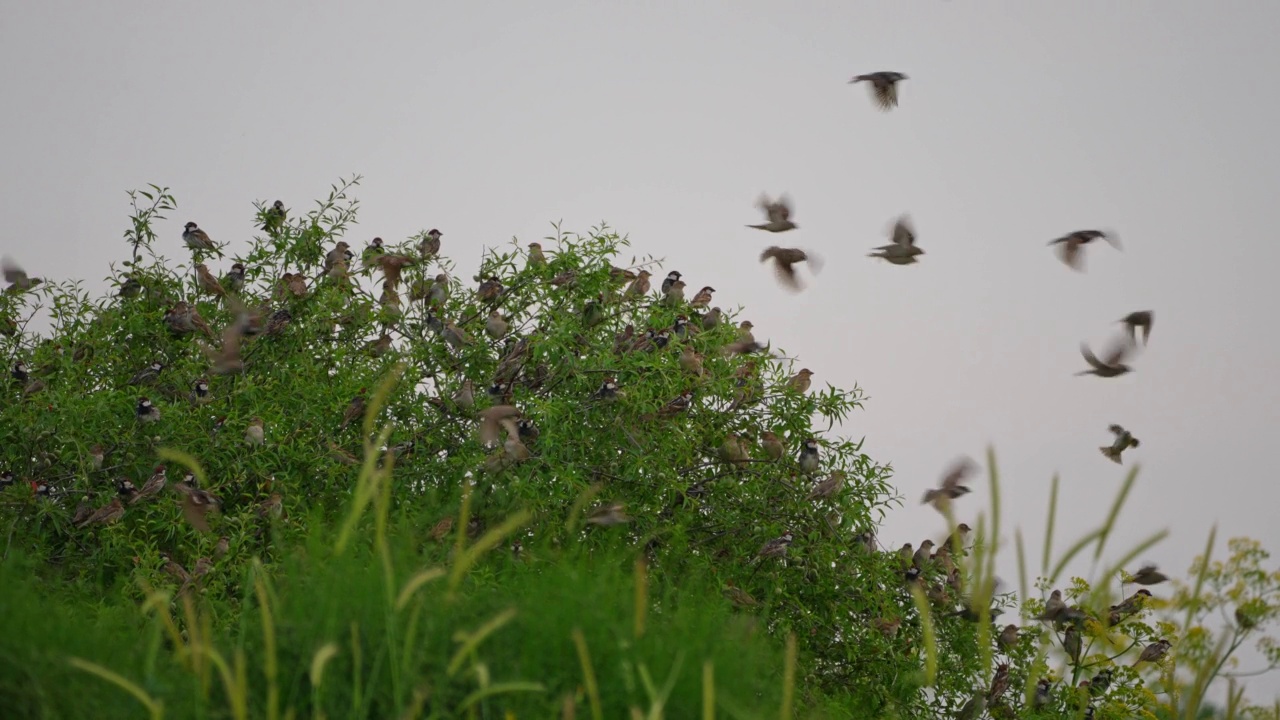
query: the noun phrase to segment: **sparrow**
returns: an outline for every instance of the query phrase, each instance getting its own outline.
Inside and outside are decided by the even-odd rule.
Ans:
[[[448,535],[454,525],[454,518],[451,516],[446,516],[436,523],[428,532],[428,539],[434,542],[438,542]]]
[[[590,396],[589,400],[607,403],[616,401],[620,392],[619,387],[614,377],[608,375],[603,381],[601,386]]]
[[[686,390],[680,395],[663,406],[657,413],[657,417],[670,417],[688,410],[691,405],[694,394],[692,390]]]
[[[703,357],[689,345],[685,345],[682,349],[679,362],[683,371],[701,378],[704,374]]]
[[[371,269],[377,262],[380,256],[384,253],[383,242],[382,237],[374,237],[361,253],[361,261],[363,269]]]
[[[1010,683],[1009,672],[1009,667],[1007,663],[1001,663],[997,668],[993,675],[987,697],[988,704],[994,703],[1000,699],[1007,690]]]
[[[540,243],[534,242],[528,243],[528,252],[527,267],[541,267],[545,266],[547,262]]]
[[[793,536],[790,531],[786,531],[780,537],[770,540],[762,545],[757,554],[758,558],[775,557],[784,557],[788,554],[788,549],[793,540]]]
[[[445,322],[442,334],[447,344],[456,350],[471,342],[470,338],[465,331],[459,328],[453,322]]]
[[[474,408],[474,388],[472,382],[468,379],[464,379],[451,398],[454,404],[460,408],[469,409]]]
[[[306,279],[300,274],[296,274],[287,272],[282,275],[277,288],[276,297],[277,300],[284,298],[286,294],[299,298],[305,296],[307,292]]]
[[[551,284],[558,287],[572,285],[576,282],[577,276],[577,272],[573,270],[566,270],[555,275],[551,280]]]
[[[629,298],[642,297],[648,294],[650,287],[650,272],[646,270],[641,270],[624,293],[624,298]]]
[[[1120,249],[1120,245],[1115,235],[1099,230],[1078,230],[1048,242],[1049,246],[1060,245],[1060,259],[1068,266],[1078,271],[1083,271],[1083,256],[1081,247],[1097,239],[1104,239],[1117,249]]]
[[[963,550],[967,542],[972,529],[965,523],[959,523],[956,528],[953,534],[949,535],[943,543],[943,547],[959,552]]]
[[[491,311],[486,322],[485,331],[493,340],[501,339],[507,332],[509,326],[507,321],[503,317],[501,312],[496,309]]]
[[[804,394],[811,386],[811,381],[812,371],[806,368],[803,368],[787,382],[787,390],[800,394]]]
[[[348,244],[344,241],[338,241],[333,249],[326,254],[323,269],[323,274],[333,277],[335,270],[340,270],[339,275],[345,274],[350,260],[354,255],[350,250]]]
[[[222,283],[223,287],[232,292],[240,292],[244,289],[246,268],[242,263],[237,262],[233,264]]]
[[[1105,378],[1116,377],[1130,372],[1132,368],[1123,362],[1134,346],[1127,338],[1121,338],[1120,341],[1114,343],[1102,361],[1093,354],[1087,344],[1081,343],[1081,352],[1086,362],[1090,365],[1091,369],[1076,373],[1077,376],[1093,374]]]
[[[198,330],[211,339],[214,337],[213,332],[194,306],[181,300],[167,311],[164,317],[164,321],[171,331],[179,335],[192,333]]]
[[[141,397],[137,402],[135,406],[135,415],[138,421],[145,423],[153,422],[158,420],[160,416],[160,410],[147,397]]]
[[[663,300],[665,304],[671,307],[677,307],[684,302],[684,291],[686,284],[681,280],[676,280],[664,289],[663,294]]]
[[[730,343],[723,348],[723,354],[728,355],[744,354],[754,352],[764,348],[761,344],[756,341],[752,332],[753,324],[749,320],[745,320],[740,323],[738,331],[738,339],[734,342]]]
[[[666,295],[674,284],[681,280],[682,274],[677,271],[671,271],[664,280],[661,286],[661,294]]]
[[[875,248],[869,257],[886,259],[890,264],[903,265],[917,263],[916,257],[926,252],[922,249],[915,245],[916,236],[908,215],[902,215],[895,221],[890,232],[892,243]]]
[[[480,411],[479,416],[480,421],[478,431],[480,441],[483,446],[489,447],[495,444],[500,436],[501,421],[520,416],[521,410],[511,405],[504,404],[502,405],[495,405]],[[518,436],[518,429],[513,434]]]
[[[450,291],[449,278],[447,274],[441,273],[433,279],[427,299],[429,304],[435,307],[442,307],[446,301]]]
[[[4,279],[9,285],[6,291],[12,293],[20,293],[31,289],[42,283],[42,279],[29,277],[27,273],[9,257],[0,258],[0,270],[2,270]]]
[[[1050,692],[1052,681],[1047,677],[1043,677],[1038,680],[1034,694],[1032,703],[1034,709],[1040,709],[1047,705],[1050,701]]]
[[[84,528],[93,525],[105,525],[113,523],[119,520],[125,514],[125,509],[119,497],[115,497],[107,504],[95,510],[89,515],[78,523],[77,527]]]
[[[954,462],[944,473],[938,488],[927,490],[920,504],[931,503],[940,513],[952,501],[970,492],[970,488],[961,484],[969,475],[976,471],[976,464],[970,459],[966,457]]]
[[[587,301],[584,305],[582,311],[582,322],[586,328],[592,328],[601,323],[605,318],[603,304],[604,298],[602,293],[595,298]]]
[[[919,569],[924,570],[926,562],[930,559],[932,550],[934,544],[930,539],[925,539],[913,554],[911,562],[912,566]]]
[[[729,582],[721,593],[737,607],[744,608],[757,607],[760,603],[749,594]]]
[[[899,564],[904,567],[911,567],[914,557],[914,552],[912,544],[908,542],[906,543],[899,549],[898,554]]]
[[[816,483],[808,494],[806,500],[813,501],[832,498],[843,489],[846,480],[846,474],[842,471],[837,470],[830,473],[826,479]]]
[[[499,421],[506,433],[503,443],[504,458],[509,462],[516,463],[529,459],[532,455],[520,438],[519,427],[511,417],[504,417]]]
[[[114,486],[118,497],[124,500],[131,500],[137,493],[137,488],[131,481],[125,478],[120,478],[115,481]]]
[[[171,558],[166,554],[162,553],[161,557],[165,562],[163,568],[164,572],[185,585],[187,583],[191,582],[191,577],[185,568]]]
[[[702,316],[701,320],[703,329],[708,331],[714,329],[719,323],[723,313],[719,307],[714,307]]]
[[[71,519],[72,526],[78,526],[93,514],[94,508],[86,501],[80,501],[77,505]],[[0,483],[0,487],[4,487],[4,483]]]
[[[205,231],[199,229],[195,222],[187,222],[184,227],[182,237],[186,245],[192,250],[211,251],[217,251],[218,248]]]
[[[494,302],[500,297],[503,291],[503,285],[499,279],[492,275],[481,283],[477,291],[477,297],[481,300],[487,302]]]
[[[1157,570],[1156,566],[1152,564],[1148,564],[1141,567],[1138,572],[1133,575],[1130,580],[1132,583],[1140,585],[1153,585],[1165,582],[1170,578]]]
[[[1082,646],[1082,642],[1079,632],[1074,624],[1067,626],[1062,642],[1063,647],[1072,664],[1075,665],[1079,663]]]
[[[289,310],[284,307],[272,313],[268,319],[265,329],[266,336],[271,337],[277,337],[282,333],[292,320],[292,315]]]
[[[264,423],[261,417],[254,417],[250,422],[245,432],[245,441],[249,444],[255,446],[260,446],[265,442]]]
[[[224,296],[226,292],[220,283],[212,274],[204,263],[195,263],[194,267],[197,273],[197,283],[200,290],[206,294],[219,297]]]
[[[134,276],[128,275],[120,286],[115,296],[125,298],[133,298],[138,296],[143,289],[143,285]]]
[[[13,379],[19,383],[24,383],[28,381],[30,376],[27,364],[19,359],[12,367],[10,374]]]
[[[272,493],[268,498],[258,505],[257,512],[257,516],[261,518],[281,518],[283,515],[282,494],[278,493]]]
[[[89,453],[92,465],[95,471],[101,470],[105,459],[105,448],[101,443],[92,445],[89,451]]]
[[[349,403],[344,413],[338,430],[343,430],[353,421],[363,417],[367,406],[365,394],[366,394],[366,388],[360,388],[355,397]]]
[[[819,450],[819,444],[815,438],[808,438],[804,442],[799,452],[798,463],[802,471],[806,473],[813,473],[817,471],[820,463]]]
[[[1111,424],[1109,429],[1116,437],[1112,445],[1100,447],[1101,454],[1110,459],[1117,464],[1122,464],[1121,452],[1130,447],[1136,448],[1140,446],[1140,441],[1127,430],[1117,424]]]
[[[690,302],[691,306],[699,309],[706,308],[710,303],[712,299],[712,295],[716,290],[709,286],[703,286],[695,295]]]
[[[746,464],[749,460],[749,453],[741,438],[735,433],[729,433],[722,442],[718,452],[720,459],[729,464],[740,467]]]
[[[1019,634],[1019,627],[1015,624],[1009,624],[1003,628],[997,637],[997,642],[1000,647],[1007,652],[1016,647],[1018,643]]]
[[[1065,612],[1067,608],[1062,596],[1062,591],[1054,589],[1045,604],[1044,611],[1034,619],[1041,621],[1057,622]]]
[[[140,500],[157,495],[165,487],[167,480],[166,469],[164,465],[159,465],[154,468],[153,473],[145,483],[141,489],[136,492],[130,500],[130,505],[137,504]]]
[[[606,527],[630,522],[630,518],[624,513],[624,505],[620,503],[612,503],[594,508],[588,514],[585,521],[590,524]]]
[[[162,362],[156,361],[134,374],[127,383],[129,385],[150,385],[156,380],[165,367]]]
[[[226,375],[244,372],[244,364],[240,354],[240,349],[242,334],[242,325],[238,322],[231,322],[223,329],[221,347],[216,349],[201,341],[197,341],[201,350],[209,360],[211,364],[210,372],[215,375]]]
[[[1118,625],[1140,610],[1152,594],[1147,588],[1143,588],[1126,598],[1117,605],[1112,605],[1107,611],[1107,625]]]
[[[1162,639],[1147,646],[1141,653],[1139,657],[1133,664],[1135,666],[1143,662],[1157,662],[1165,656],[1171,647],[1171,643],[1166,640]]]
[[[1090,695],[1095,697],[1104,694],[1109,687],[1113,678],[1113,670],[1110,668],[1105,668],[1092,677],[1087,683],[1087,687]],[[1092,708],[1089,708],[1090,712],[1086,713],[1086,717],[1091,716]]]
[[[671,328],[671,333],[683,339],[687,339],[692,332],[696,332],[696,328],[691,327],[689,320],[685,315],[681,314],[676,317]]]
[[[769,198],[767,194],[762,193],[757,202],[757,207],[765,212],[769,222],[761,224],[746,226],[755,229],[760,229],[775,233],[782,232],[797,228],[797,224],[791,221],[790,217],[792,213],[791,202],[786,194],[780,195],[776,201]]]
[[[215,546],[213,553],[215,560],[226,556],[230,548],[229,538],[225,536],[220,537]]]
[[[191,483],[181,482],[175,484],[174,489],[181,496],[179,501],[184,518],[193,528],[200,532],[207,533],[212,532],[207,519],[208,514],[220,507],[221,501],[215,496],[207,491],[194,487]]]
[[[905,74],[893,71],[881,71],[856,76],[851,79],[848,84],[854,84],[864,81],[870,83],[873,99],[879,108],[884,111],[888,111],[898,106],[898,94],[897,83],[908,78]]]
[[[382,357],[392,346],[392,338],[388,333],[383,333],[377,338],[365,344],[363,349],[374,357]]]
[[[793,266],[798,263],[807,261],[816,273],[821,266],[821,264],[816,257],[800,249],[794,248],[784,248],[777,246],[770,246],[763,251],[760,257],[760,262],[774,261],[774,268],[776,277],[783,286],[796,292],[804,287],[801,283]]]
[[[396,287],[401,281],[403,270],[416,264],[418,260],[408,255],[393,253],[378,255],[375,262],[383,274],[384,286]]]
[[[439,254],[441,245],[442,232],[432,227],[426,234],[418,244],[417,248],[421,256],[425,259]]]
[[[400,295],[393,284],[384,282],[383,287],[383,291],[378,301],[383,311],[387,313],[388,317],[397,318],[402,315],[402,309]]]
[[[510,405],[513,394],[513,382],[506,380],[498,380],[488,387],[487,392],[488,397],[496,404],[501,404]]]
[[[531,419],[521,417],[516,422],[519,438],[526,443],[531,443],[536,441],[540,435],[540,431]]]
[[[343,465],[352,466],[359,464],[359,460],[353,455],[331,441],[327,443],[329,452],[327,456]]]
[[[1125,325],[1131,341],[1135,344],[1137,343],[1136,331],[1139,327],[1142,328],[1142,341],[1144,346],[1146,345],[1152,328],[1154,315],[1153,311],[1148,310],[1144,311],[1135,311],[1116,321]]]
[[[884,637],[889,638],[896,636],[901,624],[901,618],[896,618],[892,620],[881,618],[876,618],[872,623],[872,627],[881,633]]]
[[[776,434],[771,431],[764,431],[761,435],[761,443],[766,455],[770,460],[775,461],[779,460],[785,453],[785,446]]]
[[[275,200],[271,207],[263,211],[263,222],[261,229],[266,232],[273,235],[279,232],[286,220],[287,214],[283,201]]]

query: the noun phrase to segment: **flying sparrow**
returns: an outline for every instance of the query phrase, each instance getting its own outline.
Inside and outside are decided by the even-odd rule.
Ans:
[[[777,246],[770,246],[762,252],[760,259],[762,263],[773,259],[775,273],[780,283],[789,290],[798,291],[803,287],[793,266],[798,263],[807,261],[816,273],[822,265],[815,256],[803,250],[795,248],[784,248]]]
[[[624,511],[624,505],[620,503],[611,503],[594,508],[588,513],[585,521],[590,524],[606,527],[630,522],[630,517],[628,517]]]
[[[18,265],[10,258],[6,256],[0,259],[0,269],[3,273],[4,280],[9,283],[6,292],[19,293],[32,289],[44,281],[39,278],[32,278]]]
[[[1108,429],[1116,436],[1112,445],[1100,447],[1101,454],[1110,459],[1117,464],[1122,464],[1122,459],[1121,454],[1126,449],[1130,447],[1136,448],[1140,446],[1140,441],[1127,430],[1118,424],[1111,424]]]
[[[1131,372],[1133,368],[1123,363],[1126,357],[1133,349],[1135,345],[1126,338],[1116,341],[1102,360],[1093,354],[1087,344],[1081,343],[1081,354],[1092,369],[1075,373],[1078,376],[1091,374],[1106,378],[1115,377]]]
[[[966,457],[955,461],[944,473],[938,488],[927,490],[920,504],[931,503],[940,513],[952,501],[970,492],[969,488],[961,483],[976,470],[976,464],[970,459]]]
[[[1148,564],[1141,567],[1138,572],[1131,577],[1130,582],[1140,585],[1153,585],[1165,582],[1169,579],[1166,575],[1158,571],[1156,566],[1152,564]]]
[[[1082,247],[1098,239],[1104,239],[1117,249],[1121,248],[1116,236],[1100,230],[1078,230],[1048,242],[1049,246],[1060,245],[1060,258],[1066,265],[1078,271],[1083,271],[1083,258]]]
[[[898,92],[897,83],[908,78],[905,74],[893,71],[881,71],[856,76],[851,79],[848,84],[854,84],[864,81],[870,83],[871,90],[874,101],[881,110],[888,111],[898,105]]]
[[[875,258],[882,258],[894,265],[904,265],[916,263],[916,257],[926,252],[915,244],[916,238],[915,232],[908,216],[903,214],[894,222],[890,235],[892,243],[875,248],[869,256]]]
[[[760,229],[775,233],[787,231],[799,227],[790,218],[792,214],[791,202],[788,196],[783,193],[776,201],[770,199],[768,195],[762,193],[757,202],[757,207],[765,212],[769,222],[761,224],[746,226],[755,229]]]
[[[220,348],[214,348],[200,341],[197,341],[201,350],[209,360],[211,364],[210,372],[215,375],[226,375],[239,373],[244,371],[244,364],[240,354],[242,331],[241,323],[232,321],[224,329],[222,335],[222,342]]]
[[[1137,328],[1142,328],[1142,341],[1144,346],[1146,345],[1153,325],[1154,317],[1154,313],[1150,310],[1144,311],[1134,311],[1118,321],[1116,321],[1124,324],[1131,340],[1135,345],[1137,341],[1136,332]]]
[[[479,438],[482,445],[486,447],[494,445],[498,440],[502,426],[501,421],[520,416],[521,410],[511,405],[502,404],[489,407],[479,412]],[[518,428],[516,428],[513,434],[518,436]]]

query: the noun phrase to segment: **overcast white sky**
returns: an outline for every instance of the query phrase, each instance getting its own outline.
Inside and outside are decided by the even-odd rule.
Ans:
[[[181,207],[160,230],[175,257],[183,222],[194,219],[219,242],[249,237],[254,198],[305,207],[341,175],[362,173],[361,224],[350,240],[399,239],[433,225],[445,231],[445,252],[470,272],[485,245],[540,239],[555,219],[580,232],[605,219],[696,287],[714,285],[719,305],[746,304],[757,333],[801,358],[819,384],[862,385],[872,400],[845,428],[876,459],[893,465],[908,507],[890,518],[880,536],[889,546],[940,534],[940,517],[915,503],[952,458],[995,444],[1005,477],[1006,517],[1021,521],[1038,558],[1050,477],[1063,474],[1060,533],[1074,537],[1100,521],[1125,472],[1099,455],[1113,421],[1132,429],[1144,444],[1126,455],[1144,468],[1115,541],[1123,546],[1166,526],[1173,536],[1147,557],[1181,576],[1216,521],[1226,537],[1249,534],[1280,550],[1274,445],[1280,421],[1279,349],[1274,322],[1280,103],[1273,70],[1280,66],[1280,3],[1169,0],[1046,2],[589,2],[84,2],[0,0],[0,167],[0,212],[8,223],[0,244],[34,275],[100,280],[108,260],[124,258],[125,190],[153,182],[173,188]],[[1152,343],[1129,376],[1111,380],[1080,376],[1079,342],[1105,343],[1124,313],[1155,309]],[[819,251],[827,267],[805,294],[785,294],[756,258],[775,238]],[[919,265],[897,268],[865,257],[894,216],[910,211],[926,254]],[[1125,251],[1097,243],[1087,249],[1087,275],[1067,270],[1045,244],[1066,231],[1094,226],[1118,231]],[[752,204],[762,190],[791,192],[800,229],[777,237],[742,227],[760,220]],[[881,114],[851,75],[878,70],[904,71],[900,109]],[[987,503],[985,482],[960,507],[971,515]],[[1014,582],[1011,546],[1004,575]]]

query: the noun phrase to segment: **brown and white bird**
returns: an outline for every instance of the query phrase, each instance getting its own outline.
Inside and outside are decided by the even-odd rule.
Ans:
[[[697,292],[690,302],[690,304],[693,308],[700,309],[706,308],[710,303],[712,299],[712,295],[716,290],[710,286],[704,286]]]
[[[295,297],[300,298],[305,296],[307,292],[306,278],[299,274],[287,272],[281,278],[279,282],[279,289],[277,292],[277,299],[282,299],[286,294]]]
[[[263,211],[263,223],[261,227],[262,230],[271,234],[276,234],[281,230],[287,217],[287,213],[282,200],[276,200],[270,207]]]
[[[659,417],[670,417],[686,411],[690,408],[694,394],[692,390],[686,390],[678,396],[664,405],[656,414]]]
[[[204,263],[195,263],[194,267],[197,274],[197,282],[198,286],[203,293],[219,297],[224,296],[226,291]]]
[[[1019,637],[1019,627],[1015,624],[1009,624],[1003,628],[997,637],[997,642],[1001,649],[1007,652],[1013,649],[1017,646]]]
[[[439,254],[441,246],[441,238],[443,233],[435,228],[431,228],[419,243],[417,248],[421,256],[425,259]]]
[[[1153,585],[1165,582],[1169,579],[1166,575],[1158,571],[1157,567],[1153,564],[1148,564],[1141,567],[1138,572],[1131,577],[1130,582],[1140,585]]]
[[[998,666],[992,678],[987,697],[988,704],[992,704],[999,700],[1008,689],[1010,683],[1009,672],[1009,667],[1007,663],[1001,663]]]
[[[786,390],[800,394],[804,394],[811,386],[811,379],[813,372],[807,368],[803,368],[787,382]]]
[[[31,289],[43,282],[41,278],[31,278],[17,263],[7,256],[0,258],[0,270],[3,274],[4,280],[9,284],[6,291],[13,293],[20,293]]]
[[[211,339],[215,336],[213,332],[194,306],[184,301],[180,301],[167,311],[164,317],[164,321],[171,331],[178,335],[187,334],[199,331]]]
[[[253,417],[245,430],[245,442],[253,446],[260,446],[264,443],[265,439],[264,420],[260,417]]]
[[[865,81],[870,84],[872,96],[878,107],[884,111],[888,111],[898,106],[898,91],[897,84],[901,81],[909,78],[905,74],[894,71],[881,71],[856,76],[851,79],[848,84],[854,84]]]
[[[637,273],[636,277],[630,284],[622,296],[625,298],[632,298],[643,297],[649,293],[651,286],[650,279],[651,273],[647,270],[642,270]]]
[[[143,499],[155,496],[164,488],[167,482],[166,468],[162,465],[158,465],[154,469],[153,473],[144,484],[130,500],[130,505],[136,504]]]
[[[1154,320],[1154,313],[1150,310],[1144,311],[1136,311],[1129,314],[1117,321],[1124,324],[1131,340],[1135,345],[1137,341],[1137,328],[1142,328],[1142,341],[1144,346],[1147,344]]]
[[[115,497],[108,504],[101,507],[94,511],[78,523],[76,527],[83,528],[93,525],[106,525],[117,521],[124,515],[125,511],[124,505],[119,497]]]
[[[179,502],[185,520],[197,530],[204,533],[212,532],[208,520],[208,515],[218,509],[221,505],[221,500],[209,492],[199,488],[188,482],[179,482],[174,485],[174,490],[180,495]]]
[[[926,252],[916,245],[916,236],[911,222],[907,214],[896,219],[890,231],[891,243],[886,245],[875,248],[870,257],[884,259],[891,264],[900,265],[912,264],[917,262],[916,257]]]
[[[479,412],[479,424],[478,433],[481,444],[486,447],[494,445],[498,440],[503,426],[501,422],[520,416],[521,411],[513,405],[502,404],[489,407]],[[518,436],[518,426],[513,433]]]
[[[477,297],[484,302],[495,302],[499,299],[503,292],[504,288],[502,283],[498,277],[491,275],[480,284],[477,291]]]
[[[937,488],[932,488],[926,491],[921,504],[931,503],[939,512],[943,512],[950,502],[970,492],[970,488],[960,483],[977,470],[976,464],[970,459],[966,457],[957,460],[945,471]]]
[[[793,535],[790,531],[786,531],[780,537],[770,540],[763,545],[761,547],[757,554],[758,558],[777,557],[786,557],[789,547],[793,541]]]
[[[588,399],[592,401],[608,403],[616,401],[622,391],[620,390],[615,378],[611,376],[606,376],[601,385]]]
[[[1156,642],[1149,645],[1143,650],[1139,657],[1133,664],[1135,666],[1143,662],[1159,662],[1168,652],[1171,647],[1171,643],[1165,639],[1161,639]]]
[[[485,331],[493,340],[501,339],[507,332],[509,325],[499,310],[496,309],[491,311],[486,322]]]
[[[799,452],[798,459],[798,463],[802,471],[808,474],[812,474],[818,470],[820,463],[820,447],[818,441],[814,438],[808,438],[804,442]]]
[[[160,412],[159,408],[155,406],[149,398],[142,397],[135,403],[135,416],[138,421],[145,423],[156,422],[160,417]]]
[[[794,265],[806,261],[816,274],[821,268],[821,263],[813,254],[797,248],[784,248],[777,246],[770,246],[763,251],[760,257],[761,263],[773,260],[775,274],[780,283],[785,287],[794,291],[802,290],[803,286],[798,277]]]
[[[761,443],[766,455],[770,460],[775,461],[779,460],[786,452],[784,445],[777,435],[772,431],[765,431],[760,435]]]
[[[210,372],[215,375],[228,375],[243,372],[245,367],[240,354],[243,326],[240,322],[232,321],[223,329],[221,347],[215,348],[199,341],[199,347],[211,363]]]
[[[463,329],[457,327],[452,321],[444,322],[444,326],[441,334],[447,344],[454,349],[458,350],[472,342],[469,336]]]
[[[911,562],[912,566],[919,569],[924,570],[928,561],[930,560],[934,543],[929,539],[925,539],[913,554]]]
[[[720,459],[729,465],[740,466],[747,464],[750,459],[749,453],[747,447],[742,439],[735,433],[729,433],[722,442],[718,452]]]
[[[246,269],[243,263],[236,262],[232,265],[223,281],[222,286],[227,290],[234,292],[241,292],[244,288],[246,277]]]
[[[709,311],[702,316],[701,320],[703,329],[708,331],[714,329],[719,323],[723,313],[719,307],[712,307]]]
[[[964,523],[959,523],[956,527],[954,532],[944,540],[942,547],[946,548],[953,552],[960,553],[965,547],[971,532],[971,527]]]
[[[338,430],[344,429],[354,421],[363,417],[367,405],[366,396],[367,388],[360,388],[355,397],[352,398],[345,410]]]
[[[1063,648],[1071,662],[1074,665],[1079,663],[1082,646],[1082,640],[1076,626],[1073,624],[1067,627],[1062,640]]]
[[[813,501],[832,498],[842,490],[846,481],[846,475],[843,471],[837,470],[830,473],[828,477],[816,483],[806,497],[807,500]]]
[[[350,246],[344,241],[338,241],[333,249],[326,253],[322,274],[335,278],[345,277],[349,269],[349,262],[355,256],[350,250]]]
[[[456,406],[465,409],[472,409],[474,406],[474,387],[470,379],[464,379],[457,390],[453,394],[451,399]]]
[[[1100,450],[1103,455],[1117,464],[1122,464],[1122,452],[1131,447],[1136,448],[1140,446],[1140,441],[1127,430],[1118,424],[1111,424],[1108,429],[1116,436],[1114,442],[1108,446],[1101,446]]]
[[[1119,624],[1142,609],[1146,601],[1152,597],[1150,592],[1144,588],[1139,590],[1118,604],[1110,606],[1108,613],[1108,625],[1114,626]]]
[[[1135,346],[1128,338],[1124,337],[1115,341],[1101,360],[1093,354],[1087,344],[1081,343],[1081,353],[1085,360],[1092,368],[1076,373],[1077,376],[1088,375],[1094,375],[1105,378],[1116,377],[1131,372],[1132,368],[1123,362]]]
[[[142,385],[151,385],[156,381],[165,367],[164,363],[159,361],[155,361],[150,364],[133,375],[130,379],[127,384],[135,386]]]
[[[625,512],[625,506],[621,503],[610,503],[593,508],[587,515],[585,523],[606,527],[628,523],[631,519]]]
[[[1041,621],[1057,622],[1067,610],[1067,607],[1060,590],[1054,589],[1045,604],[1044,611],[1034,619]]]
[[[217,246],[211,239],[206,232],[200,229],[195,222],[187,222],[184,227],[182,237],[186,245],[192,250],[207,251],[217,251]]]
[[[681,280],[676,280],[663,291],[663,301],[667,306],[674,307],[680,306],[685,301],[684,291],[687,284]]]
[[[793,212],[790,199],[785,193],[774,200],[770,199],[768,195],[762,193],[756,206],[764,212],[768,219],[767,223],[746,226],[755,229],[760,229],[775,233],[787,231],[799,227],[790,219]]]
[[[1083,271],[1084,267],[1082,247],[1098,239],[1104,239],[1117,249],[1121,249],[1118,239],[1114,234],[1099,230],[1076,230],[1049,242],[1049,246],[1060,245],[1059,254],[1061,260],[1074,270]]]
[[[697,377],[702,377],[704,373],[703,357],[689,345],[685,345],[682,349],[679,361],[682,370]]]
[[[536,242],[529,242],[528,247],[527,267],[541,267],[546,266],[547,262],[540,243]]]
[[[682,276],[682,273],[673,270],[667,274],[661,286],[660,292],[664,295],[666,295],[675,282],[680,280]]]
[[[90,447],[89,453],[92,465],[95,471],[102,469],[105,458],[105,454],[106,450],[102,444],[97,443]]]

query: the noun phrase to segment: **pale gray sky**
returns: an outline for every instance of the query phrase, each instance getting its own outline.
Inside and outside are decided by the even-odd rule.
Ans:
[[[1273,445],[1280,418],[1280,351],[1272,316],[1280,294],[1271,284],[1280,254],[1274,231],[1280,182],[1280,96],[1271,71],[1280,65],[1280,4],[1260,2],[1116,1],[1039,2],[505,2],[4,2],[0,4],[2,89],[0,209],[8,224],[1,246],[38,276],[101,278],[107,260],[124,258],[125,190],[151,182],[173,187],[181,207],[160,229],[170,256],[179,257],[181,225],[194,219],[219,242],[249,237],[254,197],[302,208],[340,176],[361,173],[362,222],[350,240],[397,239],[432,226],[443,229],[445,252],[471,272],[483,246],[542,238],[554,219],[582,233],[602,219],[631,236],[636,252],[661,256],[695,288],[711,283],[721,305],[747,303],[758,333],[800,357],[819,383],[862,384],[872,401],[845,427],[875,459],[893,464],[908,507],[892,516],[880,535],[891,546],[940,532],[941,519],[915,502],[953,457],[996,444],[1005,480],[1007,516],[1021,519],[1037,558],[1050,476],[1063,475],[1061,534],[1076,536],[1100,520],[1125,471],[1100,456],[1110,422],[1123,423],[1144,442],[1126,455],[1144,468],[1115,541],[1121,546],[1168,526],[1173,536],[1148,557],[1180,576],[1214,524],[1280,549]],[[1149,307],[1157,312],[1150,346],[1129,376],[1113,380],[1071,376],[1084,367],[1077,345],[1106,342],[1122,314]],[[775,238],[820,252],[827,267],[805,294],[785,294],[756,259]],[[910,211],[926,254],[917,266],[893,267],[865,257],[894,216]],[[1073,273],[1045,245],[1060,234],[1089,226],[1115,229],[1125,247],[1089,246],[1087,274]],[[779,237],[748,229],[760,191],[791,193],[800,229]],[[881,114],[851,75],[880,70],[904,71],[900,109]],[[988,501],[984,482],[959,507],[975,512]]]

